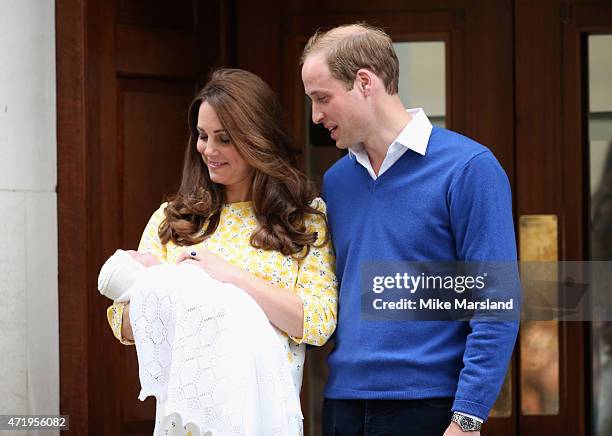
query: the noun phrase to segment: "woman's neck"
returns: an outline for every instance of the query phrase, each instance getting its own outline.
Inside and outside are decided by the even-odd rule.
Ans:
[[[251,200],[252,176],[240,183],[235,185],[225,185],[225,203],[237,203]]]

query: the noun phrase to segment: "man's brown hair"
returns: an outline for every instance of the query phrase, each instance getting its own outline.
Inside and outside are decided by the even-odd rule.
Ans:
[[[343,82],[348,90],[352,89],[357,71],[362,68],[370,70],[382,80],[388,93],[392,95],[398,93],[399,71],[399,62],[390,37],[384,30],[369,25],[365,23],[357,23],[335,27],[327,31],[317,31],[308,41],[303,52],[301,60],[302,65],[311,54],[324,53],[329,68],[333,77]]]

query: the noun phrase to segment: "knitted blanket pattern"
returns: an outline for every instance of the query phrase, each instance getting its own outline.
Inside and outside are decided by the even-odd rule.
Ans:
[[[155,434],[160,434],[169,416],[178,417],[181,424],[195,435],[263,435],[278,436],[302,434],[302,418],[298,394],[295,390],[282,341],[288,340],[271,325],[262,309],[246,292],[232,285],[213,280],[204,270],[192,265],[157,265],[145,270],[130,289],[130,316],[138,357],[141,388],[139,399],[155,396],[164,416],[157,422]]]

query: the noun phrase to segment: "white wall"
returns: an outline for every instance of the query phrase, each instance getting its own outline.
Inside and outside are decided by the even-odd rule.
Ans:
[[[0,414],[58,414],[59,407],[58,281],[56,167],[56,107],[54,2],[50,0],[1,0],[0,5]]]

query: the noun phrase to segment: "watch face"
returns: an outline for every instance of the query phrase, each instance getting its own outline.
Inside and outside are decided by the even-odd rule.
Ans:
[[[480,423],[474,419],[470,417],[465,416],[459,413],[453,413],[452,421],[458,424],[463,431],[479,431],[481,427]]]

